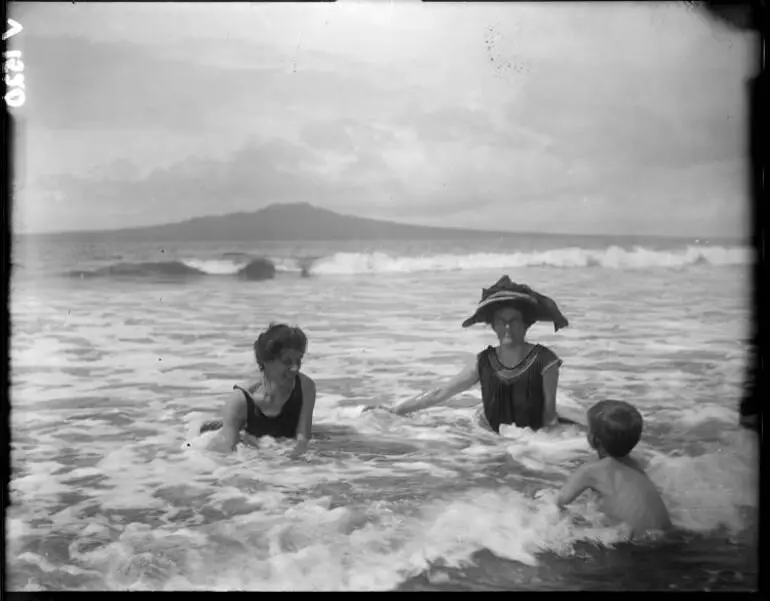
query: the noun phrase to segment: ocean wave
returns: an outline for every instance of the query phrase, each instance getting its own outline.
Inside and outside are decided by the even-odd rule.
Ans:
[[[587,249],[572,247],[542,251],[502,253],[439,254],[415,256],[396,255],[381,252],[363,253],[351,253],[341,252],[319,257],[263,257],[253,258],[241,253],[225,253],[230,258],[210,259],[192,258],[166,262],[116,263],[90,271],[72,271],[67,274],[72,277],[89,278],[97,277],[166,278],[177,279],[210,276],[232,276],[252,280],[272,279],[276,273],[297,274],[303,277],[314,276],[458,271],[484,269],[507,269],[521,267],[632,269],[660,268],[679,269],[694,265],[728,266],[750,264],[752,256],[750,250],[738,247],[706,247],[692,246],[667,251],[636,247],[629,250],[614,246],[604,249]]]
[[[748,264],[751,260],[750,250],[737,247],[706,247],[690,246],[677,250],[662,251],[638,247],[628,250],[615,246],[594,250],[573,247],[543,251],[504,253],[441,254],[411,257],[390,255],[383,253],[338,253],[315,261],[309,270],[312,275],[374,273],[408,273],[428,271],[449,271],[543,266],[561,268],[576,268],[595,267],[613,269],[676,268],[699,264],[719,266]]]
[[[178,261],[127,263],[116,263],[93,270],[76,270],[68,272],[66,276],[78,278],[119,278],[142,279],[180,279],[197,278],[211,276],[236,276],[243,279],[254,280],[272,279],[275,275],[276,269],[274,263],[268,258],[257,258],[248,261],[210,260],[189,259]]]
[[[247,259],[239,261],[233,260],[207,260],[188,259],[180,261],[189,267],[208,275],[234,275],[240,272],[249,262]]]
[[[310,276],[312,267],[315,262],[323,257],[300,257],[298,258],[275,258],[271,259],[276,268],[276,271],[288,273],[298,273],[304,277]]]

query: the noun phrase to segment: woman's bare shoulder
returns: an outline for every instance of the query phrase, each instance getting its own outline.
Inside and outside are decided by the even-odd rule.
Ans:
[[[299,372],[298,376],[299,375],[301,383],[306,386],[315,386],[315,383],[313,379],[309,376],[303,372]]]
[[[247,403],[246,398],[240,389],[234,388],[228,397],[224,409],[224,413],[226,420],[239,420],[245,417],[247,410]]]
[[[262,381],[260,377],[252,376],[244,379],[233,386],[234,390],[240,388],[245,390],[253,395],[262,388]]]

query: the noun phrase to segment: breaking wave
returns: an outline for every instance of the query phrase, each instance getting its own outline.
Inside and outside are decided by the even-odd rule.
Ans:
[[[308,276],[433,272],[526,267],[632,269],[646,269],[653,268],[680,269],[694,265],[721,266],[746,265],[752,262],[751,250],[739,247],[706,247],[692,246],[670,250],[654,250],[642,247],[628,249],[613,246],[603,249],[587,249],[572,247],[542,251],[503,253],[437,254],[413,256],[397,255],[380,252],[362,253],[341,252],[321,257],[267,257],[251,258],[241,253],[224,253],[220,259],[198,259],[194,258],[163,262],[117,263],[89,271],[71,271],[67,275],[80,278],[109,277],[178,279],[211,276],[234,276],[251,280],[271,279],[278,273],[296,274]]]
[[[429,271],[446,271],[544,266],[558,268],[579,268],[594,267],[610,269],[678,268],[698,264],[721,266],[748,264],[751,260],[751,252],[745,248],[705,247],[689,246],[679,250],[663,251],[637,247],[629,251],[613,245],[605,249],[590,250],[574,247],[536,252],[452,254],[441,254],[422,256],[393,256],[383,253],[338,253],[315,261],[310,269],[312,275],[372,273],[405,273]]]
[[[127,263],[117,263],[89,271],[77,270],[66,273],[69,277],[90,278],[104,277],[109,278],[156,279],[185,279],[212,276],[235,276],[250,280],[263,280],[273,278],[276,271],[274,263],[268,259],[260,258],[241,262],[226,260],[200,260],[194,259],[178,261]]]

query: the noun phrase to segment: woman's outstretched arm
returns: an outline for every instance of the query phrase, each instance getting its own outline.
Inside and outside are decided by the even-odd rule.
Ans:
[[[240,431],[246,421],[246,403],[242,392],[236,390],[231,393],[224,410],[222,423],[222,427],[212,439],[208,445],[208,449],[215,451],[226,453],[233,451],[240,438]]]
[[[440,404],[448,400],[454,396],[468,389],[479,381],[479,378],[476,359],[474,362],[466,367],[458,374],[446,382],[426,393],[421,394],[398,405],[391,410],[398,415],[403,415],[429,407]]]
[[[309,440],[311,436],[313,414],[316,398],[316,386],[313,380],[301,373],[301,382],[303,397],[303,402],[296,434],[296,444],[291,456],[297,458],[307,450]]]

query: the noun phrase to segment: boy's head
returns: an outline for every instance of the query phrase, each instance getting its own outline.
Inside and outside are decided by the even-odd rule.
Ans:
[[[643,427],[643,419],[638,410],[628,403],[615,400],[606,400],[595,404],[587,411],[588,431],[589,444],[601,454],[605,454],[617,458],[625,457],[636,446],[640,439]]]

